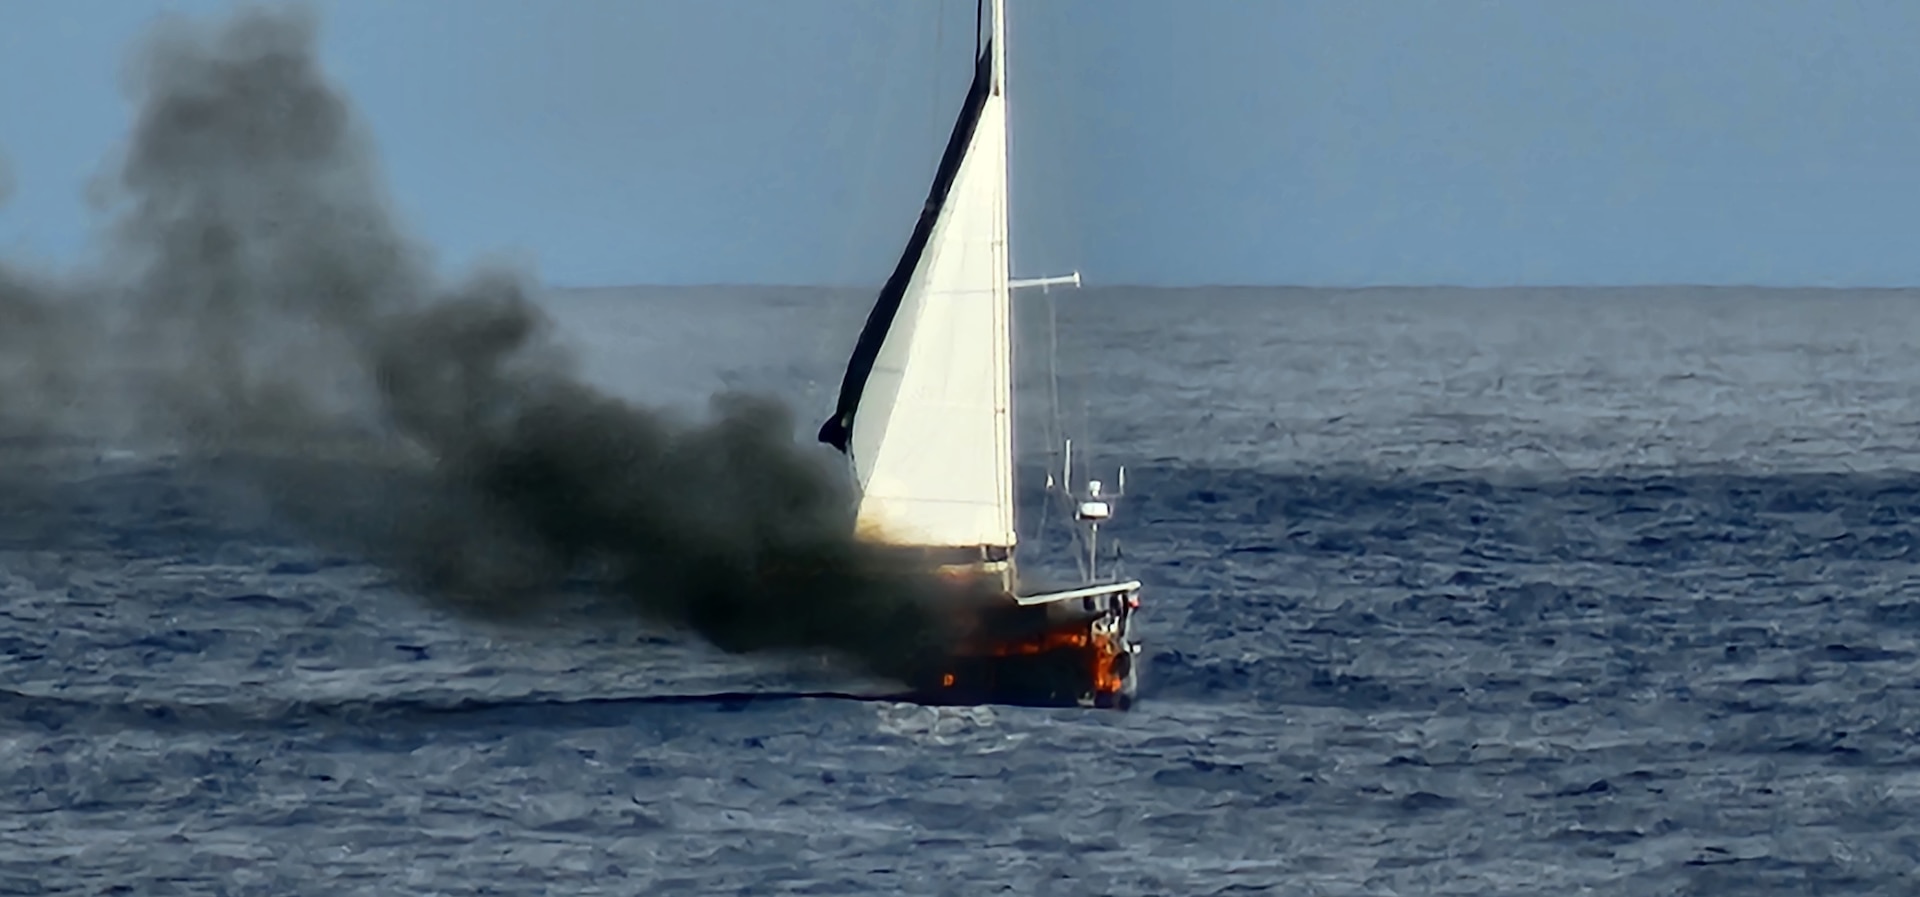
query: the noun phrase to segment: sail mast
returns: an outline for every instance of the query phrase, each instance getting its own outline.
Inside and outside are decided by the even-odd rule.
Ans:
[[[1003,94],[1005,81],[1006,38],[1005,31],[1005,0],[992,0],[992,39],[991,43],[993,56],[992,66],[993,92],[997,95]]]
[[[995,397],[996,442],[1004,455],[999,468],[1001,502],[1008,548],[1017,540],[1017,515],[1015,509],[1016,451],[1013,376],[1014,369],[1011,296],[1010,191],[1010,105],[1006,90],[1006,0],[991,0],[993,19],[990,68],[993,98],[998,101],[999,145],[991,149],[997,163],[998,192],[993,233],[993,277]],[[1008,556],[1009,576],[1014,558]]]

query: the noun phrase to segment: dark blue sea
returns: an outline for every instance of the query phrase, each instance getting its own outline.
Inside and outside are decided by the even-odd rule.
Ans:
[[[1021,441],[1031,481],[1058,426],[1098,470],[1127,466],[1127,492],[1109,531],[1144,592],[1145,696],[1132,712],[942,707],[820,699],[674,701],[675,696],[867,687],[774,659],[726,655],[677,632],[603,627],[534,634],[453,617],[418,600],[379,567],[296,539],[267,515],[240,513],[168,459],[70,446],[15,449],[0,531],[0,894],[663,894],[1912,895],[1920,886],[1920,406],[1920,293],[1803,290],[1088,290],[1021,296]],[[697,412],[720,389],[770,391],[794,405],[800,442],[826,411],[867,304],[866,292],[762,288],[562,292],[545,299],[589,383],[633,401]]]

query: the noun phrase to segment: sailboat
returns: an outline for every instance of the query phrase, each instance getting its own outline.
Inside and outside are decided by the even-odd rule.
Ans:
[[[1098,532],[1125,490],[1123,467],[1114,493],[1090,478],[1081,492],[1074,491],[1071,441],[1064,443],[1060,478],[1048,474],[1048,498],[1066,503],[1078,547],[1080,582],[1056,589],[1028,589],[1016,569],[1016,545],[1012,295],[1017,290],[1081,284],[1079,274],[1015,280],[1010,268],[1006,1],[990,0],[990,35],[977,0],[974,73],[919,218],[866,321],[846,367],[835,411],[820,429],[819,440],[847,455],[860,491],[855,519],[856,537],[892,548],[941,574],[987,583],[997,602],[976,634],[950,657],[930,659],[921,681],[910,683],[922,698],[938,702],[1127,708],[1137,696],[1139,646],[1131,631],[1142,582],[1100,573]]]

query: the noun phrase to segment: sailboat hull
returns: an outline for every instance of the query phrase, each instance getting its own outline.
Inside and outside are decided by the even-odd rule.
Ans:
[[[1130,637],[1131,616],[1138,603],[1138,583],[1121,583],[1064,592],[1061,600],[1012,599],[983,619],[976,635],[951,656],[928,669],[914,686],[917,698],[928,704],[992,704],[1056,707],[1130,708],[1138,694],[1137,644]]]

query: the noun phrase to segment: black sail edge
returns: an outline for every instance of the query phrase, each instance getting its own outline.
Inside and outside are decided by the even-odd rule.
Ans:
[[[847,365],[834,414],[821,426],[817,440],[847,453],[853,421],[875,362],[900,307],[909,284],[930,239],[972,140],[992,87],[992,43],[988,40],[978,57],[970,90],[951,134],[922,212],[897,264],[871,310]]]

